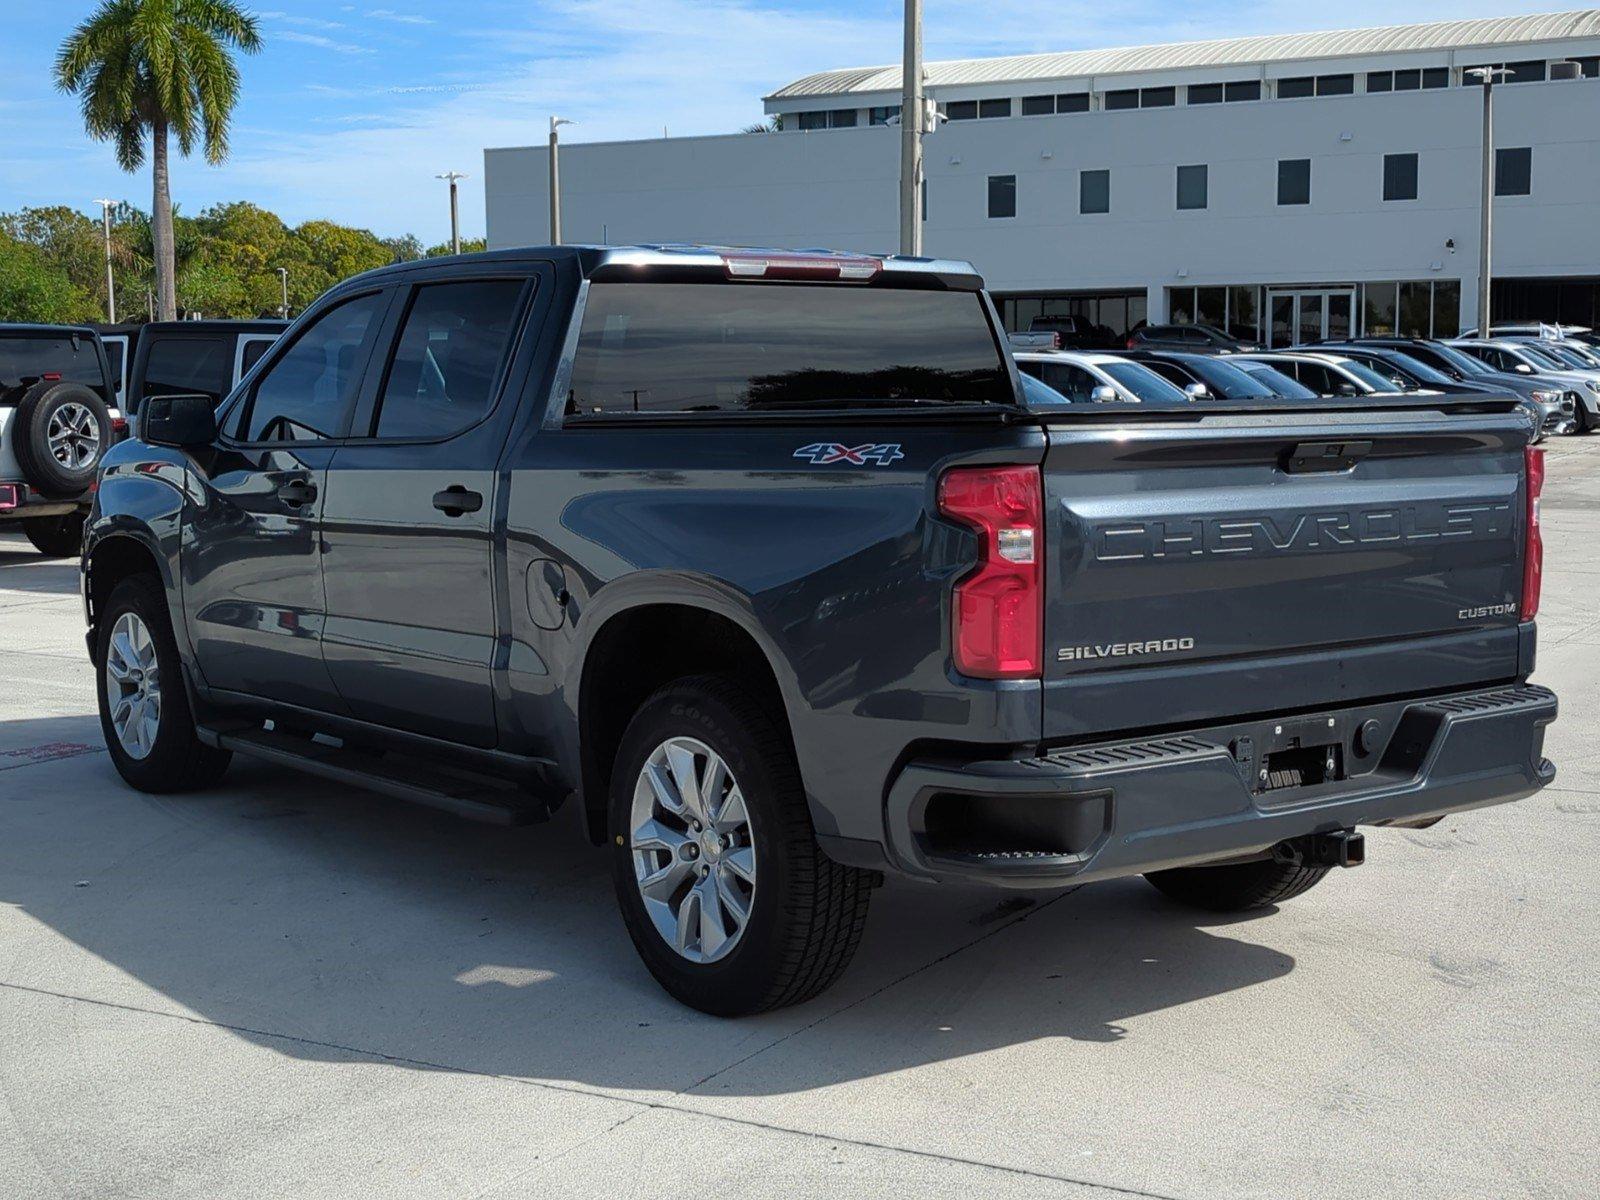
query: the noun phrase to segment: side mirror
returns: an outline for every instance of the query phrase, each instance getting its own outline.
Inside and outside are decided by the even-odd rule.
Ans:
[[[182,449],[207,445],[215,441],[218,433],[213,397],[203,394],[183,394],[146,398],[140,416],[140,437],[149,444]]]
[[[1092,389],[1090,400],[1095,403],[1114,403],[1119,401],[1120,397],[1115,389],[1106,385],[1098,385]]]
[[[1210,393],[1206,384],[1193,382],[1184,386],[1183,390],[1186,396],[1192,401],[1210,399]]]
[[[1335,394],[1344,397],[1355,397],[1361,395],[1360,389],[1355,384],[1348,382],[1342,382],[1337,387]]]
[[[1527,364],[1518,362],[1514,368],[1517,373],[1524,374],[1533,374],[1533,368]]]

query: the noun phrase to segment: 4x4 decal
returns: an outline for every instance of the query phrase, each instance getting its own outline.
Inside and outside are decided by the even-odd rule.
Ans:
[[[808,460],[818,465],[838,463],[860,466],[870,462],[880,466],[886,466],[904,457],[900,443],[866,444],[851,447],[840,443],[813,443],[794,450],[793,457]]]

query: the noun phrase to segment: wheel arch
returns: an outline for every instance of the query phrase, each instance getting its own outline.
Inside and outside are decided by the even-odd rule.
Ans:
[[[169,564],[150,534],[137,526],[96,530],[85,546],[82,559],[82,586],[88,630],[88,642],[91,659],[97,656],[96,632],[100,617],[113,590],[121,581],[135,574],[150,574],[158,581],[167,597],[169,611],[174,621],[174,634],[181,650],[185,640],[179,635],[180,608],[175,601],[174,588],[175,582]]]
[[[646,698],[666,683],[689,675],[722,674],[738,678],[776,716],[793,750],[789,700],[776,655],[751,615],[705,595],[642,596],[605,614],[594,626],[578,662],[575,706],[580,795],[586,831],[596,845],[604,840],[612,763],[628,722]]]

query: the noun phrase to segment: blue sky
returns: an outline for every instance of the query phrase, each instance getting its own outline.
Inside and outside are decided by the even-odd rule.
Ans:
[[[384,236],[410,231],[433,243],[449,233],[444,188],[433,176],[449,169],[466,171],[462,209],[466,235],[483,232],[482,148],[542,141],[552,111],[578,121],[563,137],[583,141],[733,132],[761,116],[760,96],[803,74],[829,68],[894,62],[899,58],[901,0],[485,0],[380,0],[379,4],[269,0],[256,8],[268,46],[243,64],[243,99],[235,117],[232,160],[218,169],[196,160],[174,162],[173,197],[186,212],[229,199],[249,199],[296,221],[320,216],[370,228]],[[1513,0],[1350,0],[1334,7],[1213,0],[1080,3],[1075,0],[926,0],[926,54],[932,59],[1549,11],[1561,5]],[[0,49],[0,211],[59,202],[94,211],[94,197],[124,197],[148,208],[149,176],[120,173],[108,148],[83,136],[74,99],[53,92],[48,71],[56,46],[93,7],[87,0],[8,0]]]

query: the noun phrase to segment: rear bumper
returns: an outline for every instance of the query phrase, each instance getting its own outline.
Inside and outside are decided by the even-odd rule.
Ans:
[[[91,500],[88,494],[77,498],[46,498],[25,482],[0,481],[0,521],[62,515],[80,511],[87,512],[90,506]]]
[[[1039,758],[971,762],[915,761],[903,768],[888,792],[885,816],[890,860],[907,874],[935,880],[976,879],[1012,888],[1051,887],[1181,866],[1257,856],[1284,839],[1363,825],[1421,825],[1447,814],[1525,798],[1554,780],[1555,768],[1543,755],[1544,730],[1557,716],[1556,696],[1542,686],[1516,685],[1409,701],[1394,701],[1051,752]],[[1267,790],[1262,771],[1287,761],[1301,744],[1332,756],[1340,779]]]

